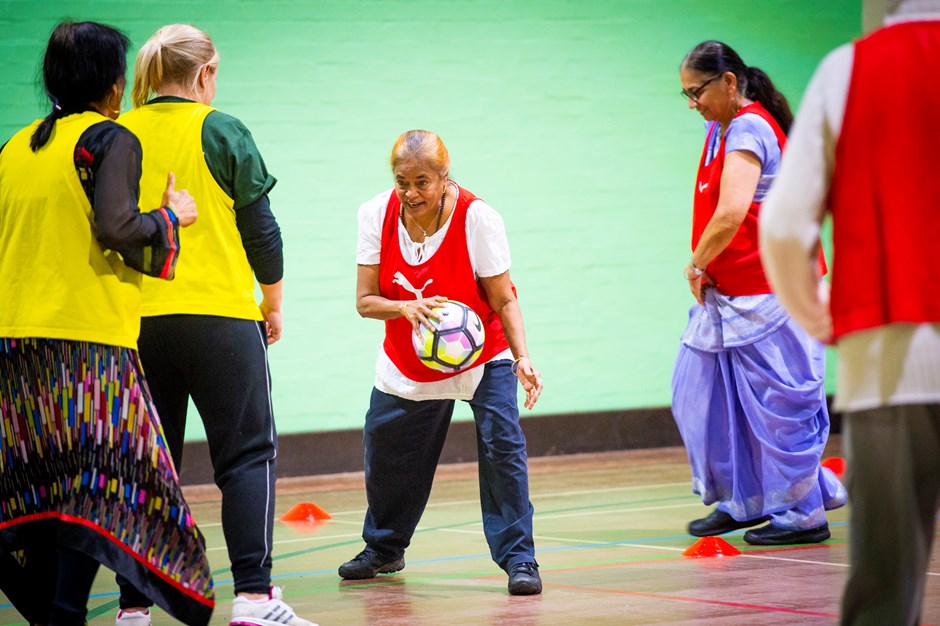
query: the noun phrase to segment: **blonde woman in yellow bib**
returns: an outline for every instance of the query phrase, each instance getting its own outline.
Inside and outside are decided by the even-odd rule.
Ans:
[[[269,206],[268,193],[275,184],[248,130],[240,121],[213,108],[220,57],[208,35],[192,25],[176,24],[162,27],[142,46],[137,58],[132,96],[135,108],[119,119],[139,137],[145,154],[140,196],[145,201],[158,195],[159,171],[169,166],[200,205],[200,222],[182,240],[189,253],[179,261],[175,282],[168,287],[149,280],[144,284],[140,344],[141,356],[174,461],[181,462],[188,403],[191,397],[203,422],[212,459],[215,481],[222,493],[222,524],[231,563],[235,596],[230,612],[232,624],[310,626],[310,622],[296,616],[271,583],[276,443],[266,348],[280,338],[283,264],[281,232]],[[120,580],[122,612],[117,624],[143,626],[149,623],[147,595]],[[256,281],[264,297],[259,305],[254,298]]]

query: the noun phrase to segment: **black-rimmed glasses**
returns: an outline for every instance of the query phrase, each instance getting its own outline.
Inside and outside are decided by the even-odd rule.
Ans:
[[[680,91],[680,95],[685,98],[689,99],[696,103],[698,103],[700,97],[708,85],[722,76],[722,74],[718,74],[708,79],[698,87],[687,89],[689,90],[684,89]]]

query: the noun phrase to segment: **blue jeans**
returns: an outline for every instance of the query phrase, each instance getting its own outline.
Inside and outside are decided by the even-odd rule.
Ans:
[[[455,404],[454,400],[408,400],[373,389],[370,406],[366,415],[364,433],[366,491],[369,505],[364,522],[363,536],[368,548],[387,560],[402,558],[426,505]],[[520,562],[534,562],[533,508],[529,500],[525,437],[519,424],[519,412],[516,398],[517,380],[507,359],[486,363],[483,378],[470,403],[476,425],[480,494],[484,531],[493,560],[505,570]]]

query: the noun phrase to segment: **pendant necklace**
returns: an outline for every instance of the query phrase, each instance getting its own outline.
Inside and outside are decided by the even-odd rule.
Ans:
[[[421,231],[424,237],[423,241],[419,243],[413,241],[416,261],[420,263],[423,261],[425,244],[429,235],[430,226],[426,229],[422,228],[415,218],[409,214],[416,227]],[[442,194],[437,215],[434,229],[430,234],[432,235],[439,231],[447,194],[447,182],[445,182],[444,190]],[[407,227],[405,223],[405,216],[403,203],[400,208],[400,219],[403,226],[405,226],[407,233]]]

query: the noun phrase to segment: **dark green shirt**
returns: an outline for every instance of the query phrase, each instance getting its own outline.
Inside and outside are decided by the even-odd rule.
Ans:
[[[264,284],[274,284],[283,278],[283,245],[279,228],[269,204],[268,194],[277,182],[269,173],[248,128],[238,119],[215,109],[206,116],[202,131],[202,146],[208,169],[223,191],[233,199],[237,225],[247,257],[258,281]],[[148,103],[167,102],[191,102],[187,99],[174,96],[156,97]]]

